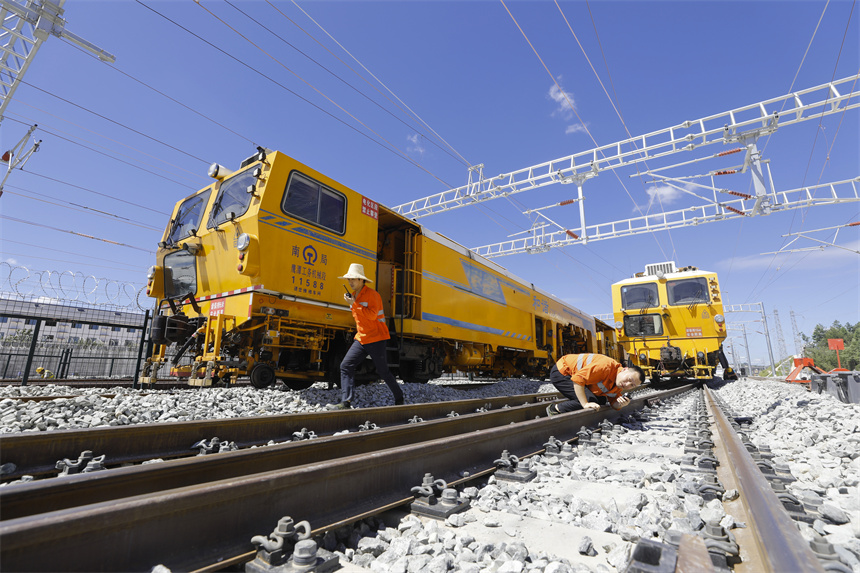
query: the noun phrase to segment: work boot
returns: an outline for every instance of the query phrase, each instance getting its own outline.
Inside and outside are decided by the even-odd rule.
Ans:
[[[352,408],[351,404],[348,400],[337,404],[327,404],[325,407],[326,410],[343,410]]]
[[[547,406],[546,411],[548,416],[552,416],[560,414],[560,413],[556,407],[555,404],[551,404]]]

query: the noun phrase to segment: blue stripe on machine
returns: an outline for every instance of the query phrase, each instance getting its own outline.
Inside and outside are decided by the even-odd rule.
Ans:
[[[422,313],[422,320],[437,322],[453,326],[500,335],[504,335],[505,331],[499,329],[458,320],[438,315],[426,313]]]
[[[308,228],[299,226],[298,222],[289,219],[281,215],[263,210],[259,212],[267,214],[259,217],[260,222],[292,233],[342,249],[368,259],[376,260],[376,252],[370,250],[349,242],[333,238]]]

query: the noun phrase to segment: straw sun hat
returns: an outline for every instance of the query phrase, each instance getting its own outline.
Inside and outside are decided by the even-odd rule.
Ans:
[[[350,265],[348,272],[345,275],[337,278],[350,279],[362,279],[369,282],[374,282],[365,276],[364,266],[361,264],[354,263]]]

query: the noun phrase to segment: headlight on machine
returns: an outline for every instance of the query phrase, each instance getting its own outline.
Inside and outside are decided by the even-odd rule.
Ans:
[[[616,321],[614,324],[615,328],[619,330],[621,330],[623,327],[623,322],[619,321]]]
[[[236,248],[241,251],[245,250],[249,247],[250,243],[250,236],[246,233],[242,233],[237,237]]]
[[[644,362],[643,363],[647,361],[647,356],[645,353],[641,353],[639,356],[640,362]]]
[[[147,280],[152,280],[155,276],[157,268],[153,264],[149,269],[146,276]]]
[[[704,361],[705,355],[703,352],[697,352],[697,358],[699,362],[700,362]]]
[[[725,318],[722,314],[719,314],[715,315],[714,319],[717,324],[724,324],[725,322]]]

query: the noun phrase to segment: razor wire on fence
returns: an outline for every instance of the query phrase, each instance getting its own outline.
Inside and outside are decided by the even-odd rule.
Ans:
[[[143,311],[148,307],[141,304],[141,296],[145,290],[144,285],[93,276],[73,271],[32,270],[20,265],[14,266],[6,262],[0,262],[0,297],[39,302],[39,301],[60,303],[67,302],[82,303],[119,310]]]

